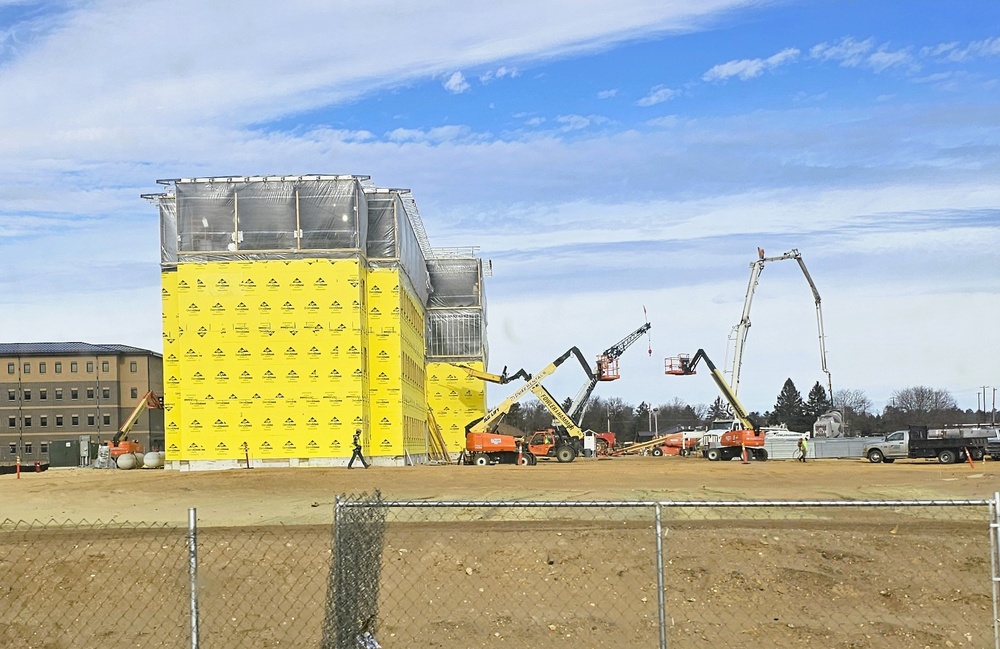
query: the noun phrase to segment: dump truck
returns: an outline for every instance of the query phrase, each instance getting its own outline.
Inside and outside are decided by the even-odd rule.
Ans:
[[[948,464],[969,459],[980,460],[985,456],[989,438],[984,436],[967,436],[959,429],[938,429],[930,430],[925,426],[910,426],[908,430],[897,430],[887,435],[884,439],[868,442],[863,448],[863,455],[872,463],[891,463],[898,459],[935,459],[942,464]]]

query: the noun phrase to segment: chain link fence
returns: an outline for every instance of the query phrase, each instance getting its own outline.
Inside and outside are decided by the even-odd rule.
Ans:
[[[603,502],[388,502],[377,494],[338,498],[330,526],[198,527],[194,509],[188,527],[121,523],[0,523],[0,646],[13,649],[126,647],[215,648],[316,647],[323,649],[530,647],[758,648],[814,646],[862,649],[909,647],[1000,647],[997,625],[998,497],[993,501]]]

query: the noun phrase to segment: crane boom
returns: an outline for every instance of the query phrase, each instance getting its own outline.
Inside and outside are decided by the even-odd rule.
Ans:
[[[596,371],[587,370],[588,380],[574,398],[566,412],[574,421],[581,425],[589,399],[598,382],[602,380],[613,380],[618,378],[616,360],[634,343],[651,328],[651,324],[647,322],[633,332],[604,351],[598,358]]]
[[[822,372],[826,375],[828,393],[832,399],[833,392],[831,374],[827,366],[825,343],[820,294],[797,248],[775,257],[764,257],[764,249],[758,248],[758,259],[750,264],[751,273],[740,322],[734,328],[730,338],[734,341],[734,352],[731,372],[731,388],[734,395],[738,394],[743,353],[748,332],[751,325],[750,314],[753,297],[764,265],[769,262],[795,259],[807,281],[814,297],[816,311]]]

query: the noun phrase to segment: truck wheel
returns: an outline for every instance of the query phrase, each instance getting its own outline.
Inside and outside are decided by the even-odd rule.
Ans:
[[[537,458],[538,457],[533,454],[529,454],[530,466],[536,466],[537,464]]]
[[[558,462],[562,463],[566,463],[574,461],[577,455],[576,449],[569,445],[560,445],[555,452],[555,456]]]
[[[661,447],[654,447],[651,452],[652,456],[657,457],[661,457],[664,453]]]
[[[766,449],[754,449],[752,453],[754,459],[760,461],[766,461],[768,458],[768,453]]]
[[[532,455],[529,451],[521,454],[518,464],[521,466],[533,466],[534,464],[532,461]]]
[[[873,449],[868,452],[867,457],[868,461],[876,464],[883,462],[884,458],[883,453],[877,449]]]
[[[939,463],[944,464],[951,464],[955,462],[956,458],[955,452],[949,449],[945,449],[940,451],[938,455],[938,459]]]
[[[488,455],[484,453],[476,453],[473,457],[473,464],[477,466],[486,466],[490,464],[490,459]]]
[[[980,461],[984,459],[985,455],[985,451],[978,449],[974,449],[970,451],[971,458],[976,461]]]
[[[721,460],[722,455],[720,449],[707,449],[706,455],[707,459],[711,461],[717,461]]]

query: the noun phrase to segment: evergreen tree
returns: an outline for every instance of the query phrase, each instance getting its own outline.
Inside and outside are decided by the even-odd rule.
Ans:
[[[722,397],[717,397],[710,407],[707,416],[708,423],[717,419],[726,419],[731,417],[727,404],[723,401]]]
[[[825,388],[817,381],[810,391],[804,407],[804,416],[805,432],[811,431],[813,426],[819,417],[832,409],[832,401],[827,395]]]
[[[778,396],[769,421],[770,426],[784,424],[791,430],[798,430],[804,425],[804,405],[801,395],[790,378],[787,378]]]

